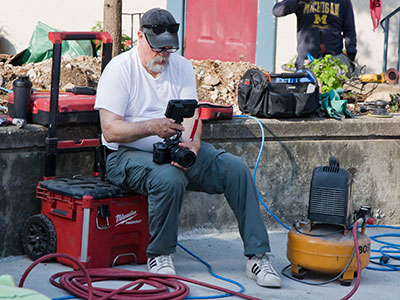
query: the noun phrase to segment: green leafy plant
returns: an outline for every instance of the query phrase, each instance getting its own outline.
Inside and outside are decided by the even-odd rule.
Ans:
[[[322,93],[328,92],[333,89],[341,88],[346,80],[348,80],[346,74],[349,68],[338,59],[334,59],[332,55],[328,54],[322,58],[316,59],[310,63],[307,67],[311,69],[315,75],[317,79],[319,79],[321,85],[321,89]]]
[[[399,111],[400,109],[400,94],[391,94],[390,97],[391,100],[389,104],[389,111],[394,113]]]
[[[122,34],[121,37],[121,52],[124,52],[130,49],[131,47],[132,46],[136,44],[137,40],[133,41],[133,45],[131,39],[128,35],[124,34]],[[91,29],[91,31],[96,32],[102,32],[103,30],[103,26],[101,21],[97,21],[95,27],[94,25]],[[96,51],[99,53],[101,49],[101,43],[103,43],[99,40],[96,40],[95,43],[96,47]]]

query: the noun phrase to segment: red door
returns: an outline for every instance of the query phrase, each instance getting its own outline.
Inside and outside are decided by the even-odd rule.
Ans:
[[[218,59],[224,61],[245,61],[255,63],[255,57],[257,26],[257,16],[258,0],[187,0],[186,21],[185,48],[184,53],[185,57],[198,60],[209,59]]]

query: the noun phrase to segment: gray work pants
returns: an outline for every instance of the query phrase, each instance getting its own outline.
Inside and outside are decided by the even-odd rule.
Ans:
[[[222,150],[217,150],[210,144],[202,142],[195,164],[187,170],[183,170],[169,164],[155,164],[152,160],[152,153],[125,147],[120,147],[118,151],[108,155],[106,170],[108,178],[112,183],[139,193],[147,195],[149,210],[149,231],[151,236],[147,251],[148,258],[160,255],[170,254],[174,252],[177,244],[178,228],[178,218],[186,190],[193,191],[200,191],[212,194],[224,194],[238,221],[239,231],[244,244],[244,255],[262,254],[270,251],[268,234],[261,216],[255,188],[251,174],[241,158],[230,154]]]

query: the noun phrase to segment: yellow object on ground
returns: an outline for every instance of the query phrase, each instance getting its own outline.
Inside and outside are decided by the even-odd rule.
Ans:
[[[329,274],[338,274],[344,269],[351,259],[354,246],[352,232],[346,229],[341,233],[337,231],[340,226],[322,224],[315,226],[316,228],[311,231],[310,224],[301,226],[299,231],[292,228],[288,235],[287,252],[287,257],[291,264],[292,275],[300,274],[302,268],[311,271]],[[370,239],[363,232],[358,232],[358,242],[361,261],[361,269],[363,269],[369,264],[370,252]],[[342,282],[351,282],[357,269],[355,254],[349,266],[339,279]],[[304,230],[304,233],[299,232]]]
[[[382,73],[376,74],[365,74],[360,76],[359,78],[361,82],[369,82],[382,83],[386,82],[385,75],[385,74],[383,71]]]
[[[28,289],[15,287],[15,284],[13,279],[12,276],[8,275],[1,275],[0,278],[0,294],[2,299],[14,299],[19,300],[17,299],[30,300],[49,300],[51,299],[43,295],[38,292]]]

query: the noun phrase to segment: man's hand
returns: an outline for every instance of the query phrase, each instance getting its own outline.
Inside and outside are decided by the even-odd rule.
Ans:
[[[191,141],[189,142],[183,142],[179,143],[179,147],[185,148],[191,151],[197,156],[197,154],[200,148],[200,142],[198,141]],[[171,163],[172,165],[182,169],[185,170],[188,168],[185,168],[176,162],[175,161],[171,161]]]
[[[184,131],[184,128],[182,124],[178,124],[173,121],[175,120],[165,118],[162,118],[158,119],[154,119],[152,122],[152,131],[158,136],[164,139],[169,138],[175,135],[176,135],[178,130],[183,131]]]

